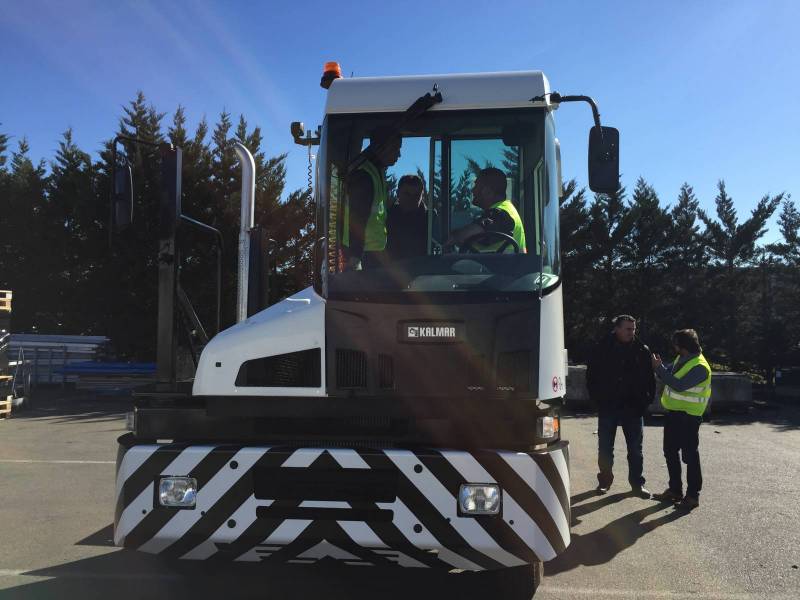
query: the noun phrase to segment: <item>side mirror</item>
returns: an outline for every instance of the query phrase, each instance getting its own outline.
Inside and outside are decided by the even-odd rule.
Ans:
[[[114,187],[114,227],[116,231],[122,231],[131,225],[133,218],[133,186],[131,165],[127,163],[123,166],[118,166],[115,170]]]
[[[296,121],[291,123],[290,128],[291,134],[296,144],[305,134],[304,123],[302,122]]]
[[[611,194],[616,192],[619,187],[619,132],[616,128],[601,126],[595,126],[590,130],[588,159],[589,187],[594,192]]]

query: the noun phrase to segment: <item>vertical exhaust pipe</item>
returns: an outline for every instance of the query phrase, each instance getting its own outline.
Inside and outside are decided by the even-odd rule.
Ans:
[[[241,215],[238,248],[239,252],[238,265],[237,298],[236,321],[241,322],[247,318],[248,285],[249,276],[250,232],[254,226],[255,169],[255,164],[252,154],[241,142],[235,142],[234,147],[242,168]]]

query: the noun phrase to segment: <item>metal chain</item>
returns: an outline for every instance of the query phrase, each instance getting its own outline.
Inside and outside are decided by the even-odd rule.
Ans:
[[[308,161],[307,172],[308,190],[309,198],[313,198],[313,178],[312,157],[311,146],[310,143],[307,147],[308,151]]]

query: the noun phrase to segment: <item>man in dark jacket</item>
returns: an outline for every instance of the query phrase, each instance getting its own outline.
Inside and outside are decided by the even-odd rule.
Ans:
[[[598,493],[605,494],[613,482],[613,461],[614,443],[617,427],[621,426],[626,440],[628,464],[628,478],[633,494],[649,499],[652,494],[644,487],[642,442],[643,434],[643,417],[649,404],[654,400],[655,382],[651,363],[652,353],[636,336],[636,321],[631,315],[620,315],[613,320],[614,330],[598,344],[589,362],[587,372],[587,385],[590,397],[598,408]]]
[[[397,202],[388,210],[386,226],[387,230],[387,240],[386,253],[391,261],[398,261],[426,255],[428,242],[428,214],[426,206],[423,200],[424,190],[423,180],[416,175],[405,175],[399,179],[397,187]]]

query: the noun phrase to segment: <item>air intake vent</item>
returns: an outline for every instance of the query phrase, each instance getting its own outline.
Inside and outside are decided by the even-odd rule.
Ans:
[[[526,392],[530,391],[530,353],[527,351],[500,353],[498,357],[497,366],[497,374],[496,385],[497,391],[503,391]]]
[[[393,359],[390,355],[380,354],[378,356],[378,371],[379,389],[394,389],[394,376]]]
[[[336,349],[336,380],[338,388],[367,388],[367,364],[366,355],[363,351],[340,349]]]
[[[235,385],[239,387],[321,387],[321,353],[320,348],[301,351],[261,358],[248,361],[242,364],[236,379]]]

